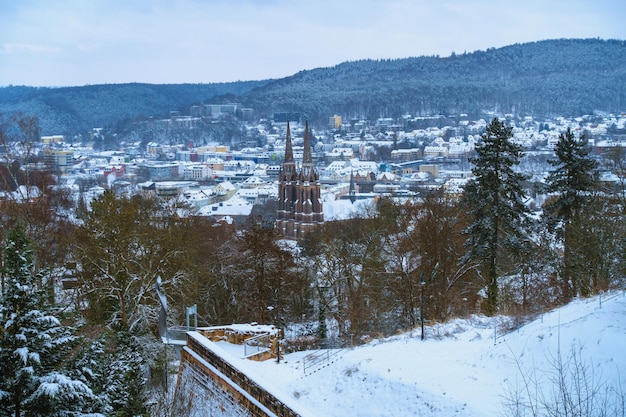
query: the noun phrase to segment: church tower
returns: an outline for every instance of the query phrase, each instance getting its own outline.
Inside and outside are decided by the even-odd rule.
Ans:
[[[279,175],[278,194],[279,198],[276,227],[283,236],[294,239],[300,239],[323,223],[323,210],[321,198],[321,186],[319,180],[319,175],[314,168],[312,156],[310,128],[307,120],[305,128],[303,160],[299,173],[296,169],[291,139],[290,124],[287,125],[287,133],[285,147],[285,156],[283,166]]]
[[[295,160],[294,159],[291,139],[290,126],[288,121],[285,146],[285,155],[282,169],[279,174],[278,187],[278,203],[276,227],[283,236],[290,237],[294,237],[294,223],[295,215],[296,189],[297,177]]]

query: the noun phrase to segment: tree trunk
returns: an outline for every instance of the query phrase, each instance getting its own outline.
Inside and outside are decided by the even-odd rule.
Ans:
[[[575,294],[577,290],[575,281],[572,275],[570,240],[570,221],[566,220],[564,228],[564,250],[563,261],[562,286],[561,290],[564,301],[570,300]]]

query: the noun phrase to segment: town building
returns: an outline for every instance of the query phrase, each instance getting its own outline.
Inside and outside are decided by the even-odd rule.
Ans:
[[[68,170],[73,166],[73,154],[72,150],[60,149],[47,148],[42,150],[43,159],[46,165],[57,172],[64,173]]]

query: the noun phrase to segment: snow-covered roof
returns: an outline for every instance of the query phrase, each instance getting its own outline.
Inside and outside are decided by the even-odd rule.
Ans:
[[[229,181],[225,181],[220,183],[215,187],[223,191],[234,191],[238,189]]]
[[[257,176],[254,175],[247,178],[241,183],[250,186],[258,186],[266,184],[267,183]]]
[[[226,201],[201,207],[196,215],[205,216],[249,216],[254,205],[239,196],[235,195],[235,196]]]
[[[353,204],[349,199],[329,200],[325,200],[323,203],[323,212],[325,221],[344,220],[357,217],[357,215],[362,214],[367,211],[367,208],[375,204],[375,200],[373,199],[356,200]]]

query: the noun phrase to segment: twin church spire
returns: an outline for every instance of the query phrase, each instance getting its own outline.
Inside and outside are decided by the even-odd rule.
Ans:
[[[279,199],[277,214],[276,227],[279,232],[287,238],[300,239],[323,223],[323,210],[321,198],[321,187],[319,181],[319,175],[315,170],[312,157],[311,138],[311,132],[307,121],[305,126],[303,159],[299,172],[297,168],[293,153],[290,124],[288,122],[285,144],[285,156],[283,165],[279,175],[278,193]]]

